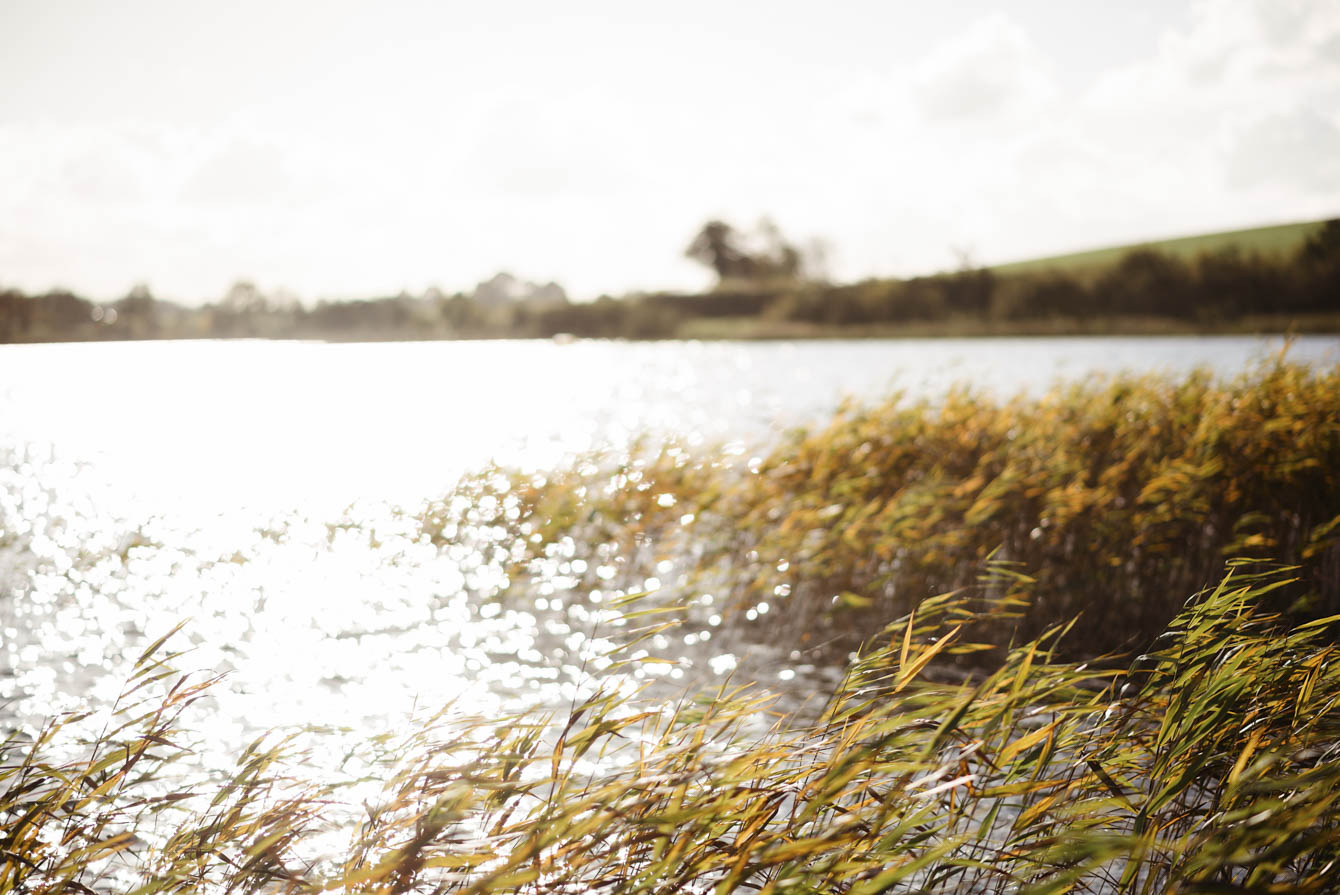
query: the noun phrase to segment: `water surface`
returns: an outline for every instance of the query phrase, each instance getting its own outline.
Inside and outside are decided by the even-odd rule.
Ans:
[[[500,714],[535,705],[561,708],[590,686],[618,633],[609,610],[575,587],[582,556],[558,556],[542,592],[513,594],[496,556],[434,545],[416,523],[420,504],[447,495],[460,476],[489,462],[542,470],[595,447],[623,450],[639,434],[736,443],[738,450],[761,452],[786,427],[825,420],[843,398],[877,399],[895,390],[932,400],[956,382],[1002,397],[1123,370],[1181,375],[1200,366],[1230,377],[1280,351],[1280,340],[1226,337],[832,341],[787,343],[445,342],[353,344],[213,342],[0,346],[0,726],[30,725],[55,711],[109,705],[143,645],[183,621],[174,644],[194,650],[181,664],[228,674],[198,725],[222,757],[265,728],[289,724],[328,724],[330,750],[450,701],[459,712]],[[787,667],[788,658],[707,629],[660,637],[655,646],[679,661],[640,670],[619,685],[633,689],[649,676],[675,683],[727,674],[737,664],[795,699],[824,688],[832,670]],[[1291,359],[1323,365],[1340,361],[1340,339],[1300,338],[1288,349]]]

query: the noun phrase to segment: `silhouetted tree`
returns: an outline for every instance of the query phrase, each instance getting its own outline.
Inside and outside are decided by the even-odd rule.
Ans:
[[[145,283],[136,285],[121,299],[112,306],[117,312],[116,325],[122,337],[135,339],[142,338],[152,338],[158,334],[158,303]]]
[[[743,247],[740,234],[730,225],[719,220],[710,220],[703,227],[685,250],[686,256],[712,268],[722,282],[734,278],[750,278],[753,274],[753,259]]]
[[[220,307],[229,312],[237,314],[252,314],[265,312],[268,307],[266,299],[256,285],[250,281],[242,280],[234,283],[229,289],[220,303]]]
[[[757,231],[764,244],[761,251],[754,256],[755,276],[762,278],[794,279],[800,276],[802,265],[802,255],[799,249],[784,239],[777,224],[769,218],[764,217],[758,224]]]
[[[765,217],[759,223],[753,235],[741,233],[729,224],[719,220],[709,220],[694,238],[685,251],[686,256],[712,268],[717,275],[719,284],[733,282],[754,284],[779,281],[793,281],[801,276],[804,258],[802,252],[783,237],[777,224]]]
[[[1230,319],[1247,313],[1275,312],[1286,310],[1292,303],[1290,296],[1293,290],[1285,271],[1280,265],[1255,254],[1244,253],[1236,245],[1221,250],[1202,254],[1195,259],[1194,276],[1198,294],[1196,298],[1196,317],[1206,320]]]
[[[1333,219],[1325,222],[1321,228],[1309,236],[1300,249],[1300,260],[1306,263],[1316,264],[1321,263],[1333,263],[1340,258],[1340,219]]]
[[[28,296],[15,289],[0,290],[0,342],[13,342],[22,340],[29,332],[32,326],[34,303]]]
[[[87,338],[93,322],[93,304],[65,290],[54,290],[34,298],[35,310],[33,317],[34,330],[43,338]]]
[[[1298,265],[1302,280],[1299,291],[1298,302],[1301,309],[1319,311],[1340,311],[1340,220],[1329,220],[1305,242],[1298,254]]]
[[[999,278],[992,300],[992,314],[998,318],[1013,319],[1024,319],[1040,317],[1086,317],[1094,312],[1092,295],[1084,285],[1074,277],[1063,272],[1051,270],[1038,273],[1023,273]]]
[[[1194,316],[1194,290],[1190,271],[1183,260],[1152,249],[1135,249],[1125,254],[1116,266],[1102,276],[1095,287],[1098,310],[1108,314],[1139,314],[1161,316]]]

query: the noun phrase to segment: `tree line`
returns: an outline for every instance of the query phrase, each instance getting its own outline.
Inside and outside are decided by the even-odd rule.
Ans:
[[[350,301],[324,301],[310,307],[283,293],[267,295],[247,281],[236,284],[220,301],[192,308],[156,298],[142,285],[113,303],[96,303],[61,289],[31,296],[15,289],[0,290],[0,342],[181,338],[236,338],[401,339],[593,337],[651,339],[700,334],[751,332],[721,328],[726,323],[766,324],[778,332],[826,334],[897,333],[899,327],[1004,325],[1050,331],[1116,331],[1132,321],[1208,329],[1237,321],[1317,319],[1334,330],[1340,310],[1340,219],[1323,224],[1290,255],[1266,255],[1232,247],[1187,259],[1155,248],[1134,248],[1113,265],[1003,273],[980,267],[906,279],[876,278],[839,285],[823,277],[821,246],[803,250],[785,240],[775,226],[766,222],[749,235],[722,221],[708,221],[684,253],[713,270],[717,287],[701,293],[649,293],[573,304],[551,283],[546,299],[484,300],[480,293],[447,295],[438,291]]]

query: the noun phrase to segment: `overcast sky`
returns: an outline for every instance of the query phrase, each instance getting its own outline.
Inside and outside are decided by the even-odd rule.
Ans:
[[[915,3],[890,0],[815,2],[441,2],[0,0],[0,284],[32,291],[61,285],[97,299],[114,299],[141,281],[160,296],[193,303],[217,298],[239,277],[314,299],[467,288],[499,271],[562,283],[574,296],[705,285],[710,278],[681,251],[709,216],[747,226],[768,214],[796,241],[820,237],[830,242],[835,277],[923,273],[954,264],[956,250],[988,263],[1138,239],[1340,214],[1340,0],[1169,0]]]

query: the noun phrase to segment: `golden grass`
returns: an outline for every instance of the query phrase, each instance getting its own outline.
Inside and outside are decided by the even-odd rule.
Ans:
[[[1023,593],[985,599],[984,590],[939,596],[887,628],[854,666],[818,724],[748,740],[739,735],[740,720],[758,709],[745,693],[719,692],[689,711],[635,711],[599,694],[579,705],[547,737],[545,719],[476,719],[426,726],[385,754],[382,793],[352,808],[342,803],[340,787],[302,784],[287,769],[302,740],[247,749],[231,776],[185,790],[172,773],[180,716],[208,685],[186,683],[151,653],[142,660],[112,729],[66,760],[48,760],[60,721],[30,745],[7,744],[0,780],[0,892],[769,892],[1326,892],[1339,885],[1340,676],[1333,617],[1290,628],[1259,606],[1288,577],[1240,566],[1213,591],[1187,604],[1155,648],[1122,672],[1101,672],[1055,659],[1059,630],[1010,650],[999,667],[975,681],[954,685],[928,681],[922,672],[939,655],[977,648],[962,635],[970,626],[1018,613]],[[335,836],[343,845],[318,855],[312,843]],[[996,574],[988,584],[1023,583],[1019,576]]]
[[[842,655],[888,621],[908,612],[925,596],[968,585],[988,558],[1012,561],[1036,579],[1032,604],[1012,636],[1030,639],[1055,624],[1078,618],[1066,649],[1077,657],[1143,647],[1170,622],[1184,595],[1214,584],[1228,557],[1269,558],[1300,565],[1298,580],[1274,599],[1303,618],[1340,611],[1340,369],[1318,370],[1277,360],[1232,383],[1197,374],[1177,382],[1155,376],[1121,377],[1062,387],[1043,397],[996,402],[960,389],[934,405],[893,399],[875,406],[847,406],[827,427],[800,431],[761,458],[669,444],[608,465],[597,460],[534,480],[527,476],[487,476],[462,485],[471,505],[490,495],[498,509],[489,520],[527,548],[511,574],[521,580],[541,567],[553,544],[571,538],[581,555],[618,557],[621,584],[633,590],[658,561],[671,560],[685,600],[705,591],[740,609],[770,601],[769,637],[792,633],[796,645],[834,642]],[[441,505],[424,517],[428,531],[455,530]],[[602,586],[592,570],[583,585]]]

